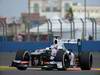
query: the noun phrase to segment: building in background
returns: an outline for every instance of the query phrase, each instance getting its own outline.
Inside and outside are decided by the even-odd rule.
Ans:
[[[84,5],[82,5],[78,3],[73,3],[73,1],[71,0],[30,0],[30,13],[37,13],[41,16],[44,16],[48,19],[53,19],[51,18],[55,19],[53,18],[58,19],[64,18],[62,19],[66,18],[66,14],[70,13],[69,12],[70,7],[71,8],[73,12],[73,18],[76,18],[74,19],[79,18],[80,20],[80,18],[84,19],[85,15],[85,9]],[[100,13],[99,15],[100,11],[100,6],[86,6],[86,17],[89,18],[96,18],[96,19],[100,18]],[[82,25],[82,22],[78,21],[78,25],[80,22]],[[77,23],[76,21],[75,25]],[[58,27],[58,24],[57,25]],[[69,34],[70,36],[70,33]]]
[[[33,13],[39,13],[41,17],[42,16],[46,16],[48,18],[52,18],[53,16],[64,17],[67,11],[71,5],[72,4],[72,0],[30,0],[30,12]]]
[[[52,35],[59,36],[64,36],[66,38],[70,38],[71,31],[66,31],[68,27],[68,25],[69,23],[69,27],[71,24],[67,20],[62,23],[62,28],[61,30],[61,25],[59,21],[54,21],[54,23],[52,20],[52,26],[48,19],[59,19],[64,18],[61,21],[66,19],[66,14],[70,13],[69,12],[70,7],[72,9],[73,17],[74,19],[79,18],[79,19],[80,20],[80,18],[82,18],[84,19],[85,14],[85,10],[84,6],[78,3],[73,3],[73,1],[71,0],[28,0],[30,1],[29,6],[29,13],[25,12],[21,14],[21,16],[20,21],[18,21],[14,18],[10,19],[12,18],[7,18],[7,19],[3,17],[0,17],[0,35],[3,36],[1,35],[8,36],[13,36],[11,37],[15,36],[20,33],[21,35],[22,33],[24,37],[25,35],[25,39],[30,39],[34,41],[34,40],[38,40],[38,39],[42,40],[49,39],[48,37]],[[95,18],[98,25],[100,25],[100,6],[87,6],[86,9],[86,17],[91,18]],[[75,21],[74,21],[76,25],[80,25],[83,23],[80,21]],[[79,35],[76,32],[75,36]],[[96,32],[99,34],[100,36],[100,32]],[[96,29],[99,31],[99,28]],[[43,33],[40,31],[44,31]],[[3,22],[4,24],[1,23]],[[65,25],[66,27],[63,26]],[[58,26],[58,30],[57,28]],[[70,30],[70,26],[69,28]],[[80,32],[79,30],[78,32]],[[58,31],[55,31],[56,30]]]
[[[30,0],[30,12],[33,13],[39,13],[41,17],[42,16],[46,16],[48,18],[52,18],[52,16],[57,16],[63,18],[65,17],[66,13],[67,13],[69,8],[72,7],[75,19],[76,18],[81,18],[79,17],[83,18],[84,16],[84,11],[85,13],[84,8],[84,6],[78,3],[73,3],[72,0]],[[86,12],[87,16],[86,14],[87,17],[100,18],[100,13],[99,15],[100,11],[100,6],[87,6],[86,9],[87,9]]]
[[[26,24],[30,22],[31,22],[31,23],[30,27],[34,27],[38,24],[43,24],[45,22],[46,18],[45,16],[40,16],[40,14],[38,13],[31,13],[30,15],[27,13],[22,13],[21,16],[24,23]]]
[[[87,6],[86,9],[86,17],[89,18],[100,18],[100,6]],[[84,11],[84,6],[80,5],[74,5],[72,6],[73,10],[75,19],[76,18],[84,18],[84,14],[85,10]]]

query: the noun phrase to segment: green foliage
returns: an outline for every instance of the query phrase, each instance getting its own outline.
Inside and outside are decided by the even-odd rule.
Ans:
[[[67,13],[65,17],[67,19],[70,21],[74,20],[73,19],[73,11],[71,6],[68,11],[65,13]]]

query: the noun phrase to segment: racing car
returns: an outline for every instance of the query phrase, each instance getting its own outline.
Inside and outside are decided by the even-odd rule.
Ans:
[[[18,50],[15,57],[15,60],[12,61],[12,66],[13,66],[20,70],[25,70],[29,67],[31,66],[32,67],[39,67],[43,70],[55,70],[53,69],[60,70],[65,70],[71,67],[71,68],[76,67],[80,67],[82,71],[83,70],[90,70],[92,66],[93,59],[92,57],[92,53],[87,51],[88,52],[82,51],[78,51],[78,53],[73,53],[75,52],[68,50],[70,49],[65,49],[67,48],[63,47],[66,42],[62,42],[62,46],[63,45],[61,49],[61,47],[59,48],[58,49],[56,54],[54,58],[52,59],[51,60],[52,54],[52,49],[53,48],[49,47],[42,49],[35,50],[35,52],[29,52],[25,50]],[[69,41],[66,43],[70,43]],[[73,60],[72,58],[73,55]],[[70,63],[72,62],[73,64]],[[79,39],[78,41],[80,41]]]

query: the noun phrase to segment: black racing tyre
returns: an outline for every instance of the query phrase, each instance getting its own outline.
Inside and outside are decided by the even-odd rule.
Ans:
[[[90,70],[91,69],[93,60],[92,55],[90,52],[81,52],[79,56],[79,58],[80,66],[81,70]]]
[[[28,68],[26,67],[17,67],[18,70],[26,70]]]
[[[58,71],[64,71],[66,69],[64,68],[57,68]]]
[[[30,60],[30,56],[28,51],[22,50],[18,50],[15,57],[15,60],[28,61]]]
[[[22,60],[23,59],[23,55],[25,51],[21,50],[18,50],[16,53],[15,60]]]
[[[64,69],[69,68],[70,64],[70,61],[69,56],[66,52],[63,56],[63,65]]]
[[[28,51],[22,50],[18,50],[15,57],[15,60],[26,61],[30,62],[28,61],[30,61],[30,55]],[[17,69],[22,70],[26,70],[27,68],[26,66],[25,68],[23,63],[23,66],[19,66],[20,64],[17,66],[16,65]],[[30,64],[28,63],[26,64],[25,65],[29,66],[28,65]]]

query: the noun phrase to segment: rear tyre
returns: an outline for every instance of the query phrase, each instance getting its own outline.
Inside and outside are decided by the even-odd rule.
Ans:
[[[93,60],[92,55],[90,52],[81,52],[79,56],[79,59],[81,70],[90,70],[91,69]]]
[[[18,50],[16,54],[15,60],[25,61],[29,62],[30,60],[30,56],[28,51],[22,50]],[[29,63],[26,64],[20,64],[22,65],[24,66],[20,66],[19,67],[20,63],[17,67],[16,65],[17,69],[22,70],[26,70],[28,68],[23,65],[27,65],[28,67]]]

